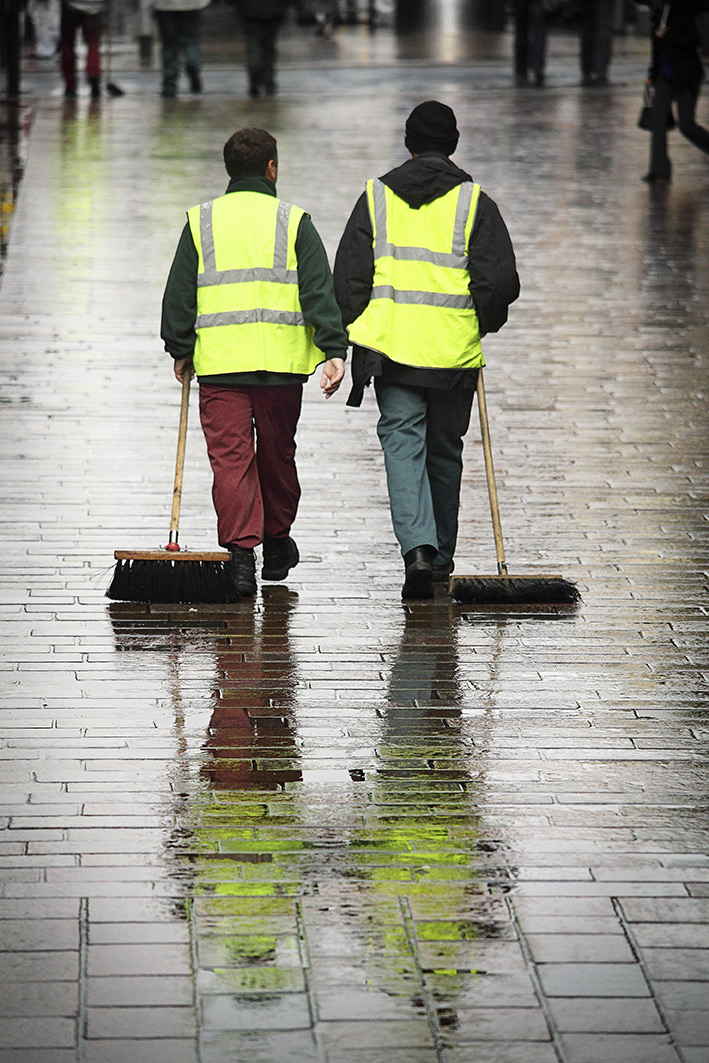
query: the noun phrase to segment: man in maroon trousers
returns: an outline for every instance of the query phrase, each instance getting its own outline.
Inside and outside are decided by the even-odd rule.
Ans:
[[[196,374],[199,381],[201,419],[214,479],[213,492],[220,544],[231,552],[230,572],[235,591],[243,599],[256,594],[255,547],[263,544],[262,579],[282,581],[299,560],[298,549],[290,534],[301,495],[295,461],[295,436],[301,407],[303,382],[324,362],[320,385],[327,398],[341,385],[348,342],[334,295],[332,276],[324,247],[307,213],[276,198],[277,141],[263,129],[243,129],[234,134],[224,147],[224,160],[230,179],[226,194],[189,210],[167,282],[163,303],[161,335],[174,361],[175,374],[181,382],[185,373]]]

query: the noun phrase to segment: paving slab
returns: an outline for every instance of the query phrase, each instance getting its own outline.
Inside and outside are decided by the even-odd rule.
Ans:
[[[244,95],[243,53],[216,4],[202,96],[162,101],[156,60],[142,69],[123,38],[113,56],[125,96],[64,103],[57,70],[27,61],[21,123],[12,146],[20,173],[0,292],[0,358],[3,368],[0,636],[0,1063],[281,1063],[706,1063],[709,900],[707,554],[709,175],[706,159],[674,133],[672,186],[643,186],[648,140],[635,126],[648,45],[619,37],[609,88],[580,88],[574,34],[553,36],[547,89],[516,88],[511,75],[511,35],[411,38],[349,26],[321,47],[309,28],[284,36],[278,96],[253,102]],[[443,591],[431,602],[401,604],[401,561],[392,536],[372,395],[357,412],[307,386],[298,442],[303,499],[295,531],[303,559],[284,586],[263,586],[254,602],[195,608],[107,602],[115,547],[161,545],[167,532],[179,395],[158,335],[161,293],[187,206],[224,191],[220,145],[238,125],[263,125],[279,138],[281,196],[309,209],[331,256],[364,181],[403,160],[402,124],[415,102],[441,97],[455,108],[462,136],[457,158],[499,203],[517,250],[523,292],[501,334],[486,338],[486,377],[505,541],[514,572],[560,572],[580,583],[580,607],[489,609],[454,604]],[[479,435],[473,424],[467,441],[457,571],[495,571]],[[181,539],[190,546],[216,544],[208,464],[194,408],[189,426]]]

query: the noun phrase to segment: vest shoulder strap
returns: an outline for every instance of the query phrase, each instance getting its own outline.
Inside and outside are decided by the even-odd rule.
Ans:
[[[469,181],[463,182],[445,195],[457,195],[454,224],[451,236],[451,252],[439,252],[423,247],[399,246],[389,238],[387,196],[396,194],[379,179],[373,179],[367,182],[367,195],[373,230],[374,259],[389,257],[402,261],[414,261],[452,268],[466,268],[468,258],[467,251],[469,237],[473,229],[481,188],[479,184]]]
[[[271,207],[275,216],[274,251],[272,265],[265,267],[247,267],[240,269],[218,270],[216,266],[216,251],[214,221],[215,205],[227,201],[237,215],[242,206],[238,199],[239,193],[231,193],[217,199],[205,202],[188,211],[188,219],[200,253],[202,268],[198,275],[198,286],[212,286],[221,284],[250,283],[254,281],[264,281],[277,283],[298,284],[297,270],[288,269],[290,224],[292,219],[295,224],[294,234],[305,211],[301,208],[270,196],[263,196],[265,208]]]

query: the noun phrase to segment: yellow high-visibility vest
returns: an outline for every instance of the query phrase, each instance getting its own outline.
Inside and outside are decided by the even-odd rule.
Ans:
[[[190,209],[187,214],[192,235],[198,254],[196,341],[194,353],[194,365],[197,376],[259,371],[310,375],[327,356],[314,345],[314,329],[305,322],[300,303],[295,245],[298,226],[305,211],[271,196],[256,192],[230,193]]]
[[[370,180],[367,185],[367,198],[372,225],[375,271],[369,305],[348,329],[351,342],[379,352],[396,362],[417,367],[440,368],[477,368],[484,365],[478,321],[469,288],[468,246],[474,223],[480,192],[480,185],[466,181],[438,199],[415,210],[379,180]]]

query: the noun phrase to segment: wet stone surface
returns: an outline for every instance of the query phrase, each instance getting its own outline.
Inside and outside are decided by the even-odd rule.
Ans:
[[[575,88],[575,66],[563,67],[566,89],[527,93],[511,88],[508,67],[457,67],[318,70],[287,69],[279,97],[254,108],[215,70],[209,93],[168,106],[147,90],[96,106],[39,98],[0,296],[3,418],[0,801],[0,1063],[223,1063],[311,1063],[708,1063],[709,885],[707,782],[707,321],[709,217],[707,163],[689,145],[673,138],[674,184],[654,191],[640,184],[648,143],[636,128],[636,81],[595,92]],[[584,597],[579,609],[472,610],[446,598],[401,606],[401,565],[390,526],[372,395],[358,412],[307,389],[298,447],[304,498],[295,531],[303,559],[286,585],[263,587],[254,603],[205,608],[110,605],[104,597],[115,547],[161,545],[168,521],[179,394],[157,336],[160,296],[186,206],[223,190],[220,144],[236,125],[263,124],[279,137],[281,195],[310,209],[331,254],[363,180],[402,159],[401,128],[412,103],[437,95],[455,107],[463,136],[458,159],[497,199],[517,247],[524,293],[503,332],[487,342],[487,385],[504,528],[513,571],[561,573],[578,581]],[[468,438],[458,571],[495,571],[478,433]],[[189,546],[215,544],[206,456],[194,408],[189,432],[182,539]]]

